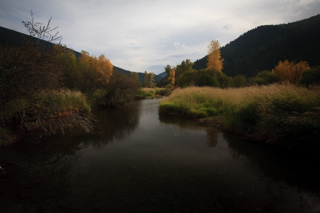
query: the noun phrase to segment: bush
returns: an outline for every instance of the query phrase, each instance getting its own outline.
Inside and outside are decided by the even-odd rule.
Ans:
[[[312,68],[302,73],[302,76],[299,78],[298,83],[298,84],[303,85],[307,87],[310,87],[308,86],[316,84],[319,85],[320,83],[320,66],[317,66],[319,67]]]
[[[255,78],[254,77],[253,83],[257,84],[258,85],[266,85],[276,83],[280,81],[280,80],[279,76],[275,73],[271,71],[266,70],[266,71],[259,72]]]
[[[92,110],[86,101],[86,97],[80,92],[74,92],[67,90],[52,90],[50,91],[42,91],[35,95],[33,98],[27,99],[18,98],[9,102],[0,110],[0,114],[3,122],[14,127],[20,127],[21,130],[30,130],[41,129],[46,133],[50,134],[55,133],[59,130],[63,132],[65,128],[69,128],[75,125],[80,125],[86,131],[90,131],[92,128],[92,124],[88,117],[88,113]]]
[[[246,78],[242,75],[237,75],[231,78],[231,87],[240,88],[240,87],[244,87],[246,84]]]
[[[92,94],[93,95],[89,95],[90,104],[92,107],[99,106],[104,102],[105,97],[108,93],[109,92],[105,89],[99,89],[95,90]]]
[[[165,88],[164,88],[156,90],[156,91],[155,95],[160,97],[165,96],[169,96],[171,94],[172,90],[172,86],[170,86]]]
[[[115,108],[126,107],[133,103],[136,94],[139,88],[139,84],[134,79],[130,79],[127,75],[118,72],[114,72],[111,78],[109,83],[105,89],[109,92],[104,96],[104,100],[100,103],[101,106],[111,108]]]

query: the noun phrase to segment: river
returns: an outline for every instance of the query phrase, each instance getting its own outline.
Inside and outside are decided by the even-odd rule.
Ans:
[[[291,212],[320,212],[320,177],[318,173],[319,157],[310,155],[299,155],[295,153],[284,153],[261,144],[248,141],[231,134],[222,132],[215,128],[202,126],[196,123],[181,119],[159,117],[158,112],[159,99],[139,101],[130,109],[104,110],[94,112],[97,120],[96,131],[92,134],[86,134],[76,130],[63,136],[41,137],[28,136],[22,141],[0,150],[0,212],[7,212]]]

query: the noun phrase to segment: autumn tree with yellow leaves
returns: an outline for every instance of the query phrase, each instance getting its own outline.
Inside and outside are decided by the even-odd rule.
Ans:
[[[97,71],[99,75],[99,76],[98,80],[101,85],[104,86],[108,83],[109,83],[110,79],[112,75],[113,70],[113,66],[109,60],[103,55],[104,54],[100,55],[97,61]]]
[[[173,86],[175,85],[175,68],[176,70],[175,66],[170,72],[168,78],[168,83]]]
[[[218,41],[212,40],[208,46],[208,61],[206,70],[211,70],[217,72],[221,72],[223,67],[223,60],[221,56],[220,47],[220,45]]]
[[[279,76],[279,77],[281,81],[286,81],[290,83],[296,83],[297,80],[301,77],[302,73],[310,68],[307,61],[301,61],[297,63],[293,62],[290,62],[287,60],[284,61],[280,61],[276,67],[271,71],[275,73]]]
[[[81,52],[81,57],[79,58],[80,64],[80,68],[82,71],[82,73],[85,78],[85,82],[83,82],[83,87],[85,88],[81,90],[91,90],[93,91],[98,88],[104,88],[109,82],[113,72],[113,66],[109,60],[102,54],[98,58],[94,56],[90,56],[88,52],[84,51]]]

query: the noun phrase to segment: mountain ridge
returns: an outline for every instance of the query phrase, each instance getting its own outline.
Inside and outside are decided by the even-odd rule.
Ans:
[[[299,61],[303,60],[308,62],[310,66],[315,66],[320,65],[320,14],[309,18],[287,24],[271,25],[267,25],[259,26],[241,35],[236,39],[220,49],[222,58],[224,59],[224,68],[222,71],[229,76],[234,76],[240,74],[249,77],[255,76],[259,72],[272,69],[277,65],[279,61],[287,60],[292,61]],[[206,56],[194,62],[193,69],[202,69],[206,68],[207,56]]]

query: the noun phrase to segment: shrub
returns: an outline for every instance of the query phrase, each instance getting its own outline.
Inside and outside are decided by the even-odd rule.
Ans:
[[[258,85],[266,85],[276,83],[280,81],[279,76],[275,73],[271,71],[266,70],[266,71],[259,72],[255,78],[254,77],[253,83],[257,84]]]
[[[104,99],[101,103],[101,106],[112,108],[126,107],[133,103],[136,93],[137,92],[139,88],[139,84],[134,79],[130,79],[127,75],[118,72],[114,72],[111,78],[109,83],[106,88],[108,92],[104,97]]]
[[[298,83],[307,87],[310,87],[308,86],[316,84],[319,85],[320,83],[320,66],[317,67],[313,68],[312,68],[302,73],[302,76],[299,78]]]
[[[50,91],[42,91],[34,96],[32,99],[23,99],[21,98],[15,99],[9,102],[0,110],[0,114],[3,122],[14,127],[20,127],[21,130],[30,130],[41,129],[46,133],[50,134],[55,133],[59,130],[63,132],[65,128],[69,128],[75,125],[79,125],[86,131],[91,131],[92,127],[92,123],[88,117],[88,113],[92,110],[86,101],[86,97],[80,92],[74,92],[67,90],[52,90]]]
[[[92,94],[93,95],[89,95],[90,100],[90,104],[92,107],[99,106],[104,102],[104,99],[105,97],[108,93],[109,92],[105,89],[99,89],[95,90]]]

